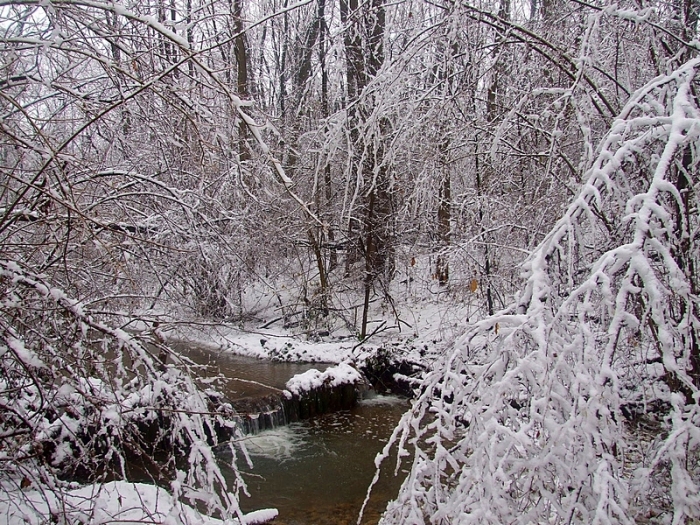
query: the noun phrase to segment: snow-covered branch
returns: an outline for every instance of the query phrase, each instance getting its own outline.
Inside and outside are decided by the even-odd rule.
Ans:
[[[426,379],[411,419],[403,423],[399,455],[412,453],[412,469],[396,502],[391,504],[382,522],[518,523],[635,523],[639,516],[666,514],[675,524],[700,515],[698,499],[697,443],[688,437],[698,434],[699,330],[696,269],[693,261],[698,259],[696,197],[700,113],[693,89],[700,61],[695,58],[670,74],[654,80],[635,93],[610,128],[578,197],[524,266],[528,282],[513,308],[480,322],[460,340],[442,366]],[[630,413],[655,401],[669,411],[659,423],[666,437],[654,443],[637,434]]]

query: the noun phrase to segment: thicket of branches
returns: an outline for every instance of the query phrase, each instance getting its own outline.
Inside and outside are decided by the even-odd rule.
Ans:
[[[698,453],[700,365],[698,302],[698,183],[700,120],[698,58],[692,58],[667,74],[660,75],[632,94],[602,141],[583,186],[556,225],[525,263],[526,285],[511,307],[484,319],[459,340],[442,366],[425,380],[420,397],[394,434],[401,456],[412,456],[412,468],[397,500],[391,503],[382,523],[684,523],[700,517]],[[668,64],[695,54],[691,44],[679,51]]]
[[[48,8],[32,2],[3,2],[3,53],[4,157],[8,174],[2,234],[8,239],[17,231],[26,232],[37,272],[50,267],[64,288],[92,282],[92,292],[74,290],[77,298],[121,297],[121,307],[132,312],[176,302],[196,317],[243,321],[257,312],[242,297],[252,283],[277,293],[282,283],[294,292],[286,300],[317,316],[336,311],[341,318],[358,297],[347,299],[337,291],[350,289],[368,301],[388,297],[393,276],[415,255],[432,258],[431,278],[459,294],[476,278],[487,314],[504,305],[517,286],[519,261],[540,242],[581,182],[597,141],[633,91],[664,68],[668,48],[677,42],[620,16],[606,16],[594,6],[549,1],[529,8],[508,2],[458,3],[321,1],[245,3],[229,2],[118,5],[89,2],[53,2]],[[658,11],[659,24],[675,20],[673,11]],[[25,257],[25,243],[4,244]],[[362,336],[366,322],[353,326]]]
[[[3,345],[0,357],[0,409],[0,437],[3,442],[0,475],[0,498],[4,519],[50,519],[58,523],[84,522],[95,517],[90,506],[65,496],[75,481],[98,484],[119,479],[155,482],[170,488],[175,498],[224,517],[242,516],[237,495],[245,486],[238,474],[233,483],[225,479],[213,454],[213,447],[228,443],[235,464],[237,452],[230,441],[219,442],[219,438],[241,437],[226,408],[212,404],[208,388],[195,382],[187,364],[177,359],[179,366],[163,364],[170,351],[155,338],[138,338],[108,323],[41,277],[14,262],[2,261],[0,271],[3,292],[0,310],[0,335]],[[50,514],[32,517],[32,508],[45,500]]]
[[[257,133],[255,121],[241,110],[245,104],[212,68],[220,67],[198,55],[194,42],[217,49],[215,23],[230,23],[230,12],[196,13],[203,22],[180,33],[166,21],[163,9],[98,2],[2,2],[0,6],[2,41],[0,93],[0,155],[3,177],[0,198],[0,482],[5,517],[23,516],[43,499],[55,519],[65,523],[93,519],[91,510],[67,497],[72,481],[99,483],[119,479],[155,481],[170,488],[175,499],[195,505],[222,518],[241,516],[238,497],[245,484],[239,476],[226,481],[214,456],[214,448],[238,434],[229,414],[211,401],[214,394],[193,379],[189,364],[170,351],[158,330],[157,315],[139,316],[147,308],[163,309],[158,300],[179,301],[201,315],[215,317],[229,311],[229,292],[247,270],[245,242],[237,243],[236,259],[230,246],[251,217],[231,204],[242,186],[235,183],[237,135],[222,132],[237,119]],[[261,143],[262,161],[276,166]]]
[[[490,315],[459,342],[443,368],[429,377],[402,436],[418,443],[411,477],[385,519],[516,521],[626,521],[652,512],[678,520],[697,514],[694,465],[695,400],[698,384],[695,251],[697,160],[697,0],[604,3],[560,0],[452,2],[357,0],[132,2],[0,0],[0,268],[2,384],[0,388],[3,484],[20,486],[30,471],[35,485],[90,470],[100,477],[124,476],[129,454],[155,454],[161,437],[173,449],[213,440],[219,415],[210,413],[206,397],[179,366],[163,363],[168,353],[152,323],[171,310],[188,319],[243,322],[257,311],[250,292],[270,290],[281,305],[333,326],[333,317],[364,338],[373,301],[391,301],[391,281],[414,255],[431,260],[430,279],[457,301],[477,281],[484,315]],[[190,485],[208,487],[220,512],[238,512],[203,445],[201,459],[193,454]],[[661,439],[643,441],[623,418],[646,414],[652,404],[660,410]],[[164,433],[148,446],[138,426],[166,410]],[[521,288],[521,262],[527,257],[527,282],[510,309],[498,314]],[[95,453],[107,450],[109,462],[95,471]],[[354,323],[348,313],[360,303],[364,310]],[[172,456],[164,460],[167,469],[179,469]]]

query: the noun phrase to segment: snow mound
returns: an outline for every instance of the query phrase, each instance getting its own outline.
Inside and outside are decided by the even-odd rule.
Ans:
[[[50,492],[26,491],[20,494],[5,493],[0,500],[0,522],[10,525],[39,525],[52,521],[71,523],[87,523],[98,525],[117,522],[124,525],[151,523],[194,525],[241,525],[239,520],[230,520],[224,521],[206,516],[194,509],[175,500],[166,490],[152,485],[117,481],[99,485],[90,485],[59,494]],[[246,514],[243,518],[243,525],[255,525],[265,523],[277,517],[278,513],[277,509],[265,509]]]
[[[330,387],[335,387],[346,384],[356,384],[364,382],[364,378],[361,373],[347,363],[342,363],[336,366],[331,367],[322,372],[316,369],[311,369],[301,374],[297,374],[288,381],[285,386],[287,391],[293,395],[300,396],[305,393],[325,386]]]

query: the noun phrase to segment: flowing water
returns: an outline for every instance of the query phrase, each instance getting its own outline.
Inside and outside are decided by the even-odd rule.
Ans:
[[[208,367],[202,374],[206,376],[223,375],[227,381],[222,390],[230,401],[246,398],[262,397],[284,389],[286,382],[293,376],[315,368],[322,371],[333,365],[326,363],[307,363],[279,362],[235,355],[224,351],[214,351],[181,343],[173,346],[179,353],[187,357],[197,364]]]
[[[374,459],[384,446],[401,416],[408,409],[408,400],[394,396],[375,396],[360,402],[354,409],[325,415],[247,436],[245,444],[254,464],[251,470],[239,459],[239,469],[243,470],[250,497],[243,496],[240,503],[245,512],[272,507],[279,509],[279,516],[274,523],[278,525],[343,525],[356,523],[359,512],[375,472]],[[190,348],[184,352],[194,362],[211,366],[210,372],[218,372],[234,380],[223,390],[233,400],[267,395],[283,388],[289,377],[312,368],[324,369],[330,365],[273,362]],[[388,501],[396,495],[403,476],[393,477],[393,464],[388,459],[379,482],[374,489],[362,523],[376,523]],[[222,464],[229,458],[226,451],[221,451]]]
[[[246,446],[253,459],[254,469],[245,469],[250,498],[242,498],[241,504],[245,512],[268,507],[276,507],[281,512],[275,523],[286,525],[342,525],[355,523],[370,483],[374,475],[374,460],[389,438],[394,427],[408,406],[407,400],[392,396],[379,396],[360,402],[354,409],[329,414],[251,436],[246,439]],[[376,523],[387,502],[397,494],[401,479],[394,477],[389,460],[373,492],[363,523]]]

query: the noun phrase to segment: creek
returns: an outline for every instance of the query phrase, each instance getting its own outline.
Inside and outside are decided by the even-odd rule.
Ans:
[[[242,496],[240,503],[245,512],[272,507],[280,510],[275,525],[343,525],[356,523],[359,512],[375,472],[374,459],[382,449],[410,402],[394,395],[370,395],[350,410],[343,410],[247,435],[244,441],[253,462],[252,470],[239,457],[238,466],[244,473],[250,497]],[[312,368],[323,370],[330,364],[272,362],[190,347],[178,349],[193,361],[210,367],[210,373],[220,373],[230,380],[222,392],[232,401],[263,397],[282,389],[289,378]],[[388,501],[396,496],[405,471],[398,477],[392,476],[396,458],[388,458],[379,482],[375,487],[364,515],[363,524],[376,523]],[[231,459],[223,449],[221,453],[222,464]]]

